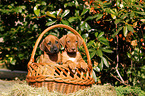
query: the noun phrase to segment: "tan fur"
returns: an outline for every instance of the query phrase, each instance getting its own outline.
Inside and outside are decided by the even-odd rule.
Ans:
[[[87,63],[83,60],[83,59],[80,53],[77,48],[78,46],[80,47],[82,45],[83,41],[77,36],[71,33],[69,34],[68,34],[64,36],[61,38],[60,37],[60,42],[65,49],[63,53],[62,51],[62,63],[64,64],[68,64],[68,65],[71,69],[75,69],[76,67],[79,68],[83,68],[85,71],[88,67]]]
[[[42,51],[44,51],[44,54],[41,55],[40,58],[39,62],[42,63],[60,63],[61,61],[61,55],[59,51],[60,47],[60,43],[58,38],[57,37],[52,35],[49,35],[44,39],[43,40],[40,45],[41,46],[39,46]]]

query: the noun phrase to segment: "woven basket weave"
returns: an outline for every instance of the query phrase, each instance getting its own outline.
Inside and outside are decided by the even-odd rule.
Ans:
[[[49,27],[42,32],[38,38],[33,49],[32,54],[30,60],[28,64],[28,73],[26,79],[29,85],[36,87],[43,87],[41,86],[47,87],[48,91],[57,91],[63,93],[70,93],[78,91],[79,89],[83,89],[91,86],[94,82],[93,76],[92,73],[92,67],[90,58],[88,50],[86,45],[83,39],[79,34],[79,33],[72,28],[66,25],[60,24],[56,24],[58,25],[54,25],[50,27]],[[34,56],[39,43],[45,33],[52,29],[57,28],[59,27],[60,28],[65,28],[71,31],[76,35],[77,35],[83,40],[83,44],[87,57],[87,63],[89,67],[88,67],[87,71],[79,70],[81,69],[76,69],[75,73],[64,64],[62,65],[50,63],[38,63],[34,62]]]

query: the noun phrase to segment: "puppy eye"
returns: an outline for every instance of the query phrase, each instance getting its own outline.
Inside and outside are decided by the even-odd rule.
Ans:
[[[50,42],[48,43],[47,44],[47,45],[51,45],[51,42]]]
[[[70,41],[67,41],[67,43],[70,43]]]
[[[58,44],[58,41],[55,41],[56,44]]]
[[[78,42],[77,40],[76,43]]]

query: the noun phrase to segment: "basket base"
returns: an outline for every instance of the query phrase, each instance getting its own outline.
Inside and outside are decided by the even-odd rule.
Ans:
[[[91,87],[91,85],[83,85],[73,84],[61,82],[51,81],[45,81],[41,82],[29,82],[28,84],[33,87],[47,87],[48,91],[51,92],[55,91],[68,94],[68,93],[72,93],[77,91],[81,89],[82,89],[82,90],[86,88]]]

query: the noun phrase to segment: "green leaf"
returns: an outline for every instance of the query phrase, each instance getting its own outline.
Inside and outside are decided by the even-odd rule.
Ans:
[[[16,61],[17,60],[12,60],[10,63],[13,65],[15,65]]]
[[[48,4],[44,1],[41,2],[42,5],[45,5]]]
[[[94,57],[96,52],[92,52],[91,54],[90,52],[90,58],[93,58]]]
[[[8,4],[8,8],[10,9],[14,6],[9,5]]]
[[[120,0],[116,0],[116,3],[117,7],[120,7]]]
[[[87,22],[83,21],[81,21],[81,26],[80,24],[81,31],[85,30],[85,28],[88,32],[91,28]]]
[[[68,15],[70,11],[71,10],[65,10],[61,16],[61,18],[62,18]]]
[[[77,17],[70,17],[68,20],[70,23],[76,20],[77,19],[79,18]]]
[[[116,16],[113,14],[111,14],[111,17],[114,19],[116,19]]]
[[[88,32],[91,28],[90,25],[86,22],[85,23],[85,27]]]
[[[99,63],[98,67],[99,67],[101,71],[103,68],[103,60],[101,58],[101,63]]]
[[[15,10],[17,13],[21,13],[22,12],[22,8],[20,6],[15,8]],[[40,9],[37,9],[37,10],[40,10]],[[40,15],[38,14],[38,15]],[[35,9],[36,9],[36,8]]]
[[[95,40],[91,40],[87,45],[89,46],[93,45],[94,41]]]
[[[19,55],[18,53],[18,57],[22,60],[24,58],[24,54],[20,53]]]
[[[82,38],[88,38],[89,34],[88,36],[89,33],[86,33],[82,35]]]
[[[69,25],[69,22],[65,20],[61,20],[61,22],[65,25]]]
[[[95,80],[96,83],[97,81],[97,77],[94,71],[94,69],[92,72],[94,80]]]
[[[122,20],[120,19],[116,19],[114,23],[117,24]]]
[[[111,8],[110,11],[112,14],[116,14]]]
[[[109,44],[108,40],[106,38],[102,37],[98,38],[98,40],[103,44],[108,46]]]
[[[106,60],[107,59],[102,56],[101,58],[106,66],[107,67],[109,67],[108,61]]]
[[[127,55],[130,59],[131,58],[131,54],[128,52],[127,51]]]
[[[126,38],[128,32],[127,27],[128,26],[124,26],[123,29],[123,33]]]
[[[38,9],[39,4],[37,4],[34,8],[34,12],[36,16],[39,16],[40,13],[40,9]]]
[[[130,16],[133,20],[134,14],[135,16],[134,12],[132,12],[131,11]]]
[[[89,54],[90,53],[94,52],[95,49],[91,48],[87,49],[89,50]]]
[[[97,14],[93,16],[88,16],[88,19],[87,17],[85,21],[92,20],[100,16],[101,15]]]
[[[94,44],[96,48],[100,48],[101,46],[100,42],[97,42]]]
[[[97,39],[98,33],[98,32],[95,32],[95,36]]]
[[[62,13],[62,9],[59,9],[57,12],[57,17],[60,17],[58,16]]]
[[[101,37],[97,39],[100,41],[104,41],[107,42],[105,41],[109,42],[108,41],[105,37]]]
[[[119,27],[119,28],[112,36],[114,39],[115,35],[116,35],[121,31],[123,27]]]
[[[143,8],[143,6],[139,5],[134,5],[134,8],[138,8],[139,9]]]
[[[101,32],[98,36],[97,38],[99,38],[103,36],[104,34],[104,32]]]
[[[98,72],[100,72],[100,68],[96,67],[93,69]]]
[[[141,15],[145,15],[145,12],[135,12]]]
[[[75,5],[77,9],[79,6],[79,4],[77,0],[75,0]]]
[[[125,23],[128,23],[130,20],[131,19],[127,19],[126,18]]]
[[[110,14],[111,14],[111,10],[110,12],[111,9],[110,8],[106,8],[106,10],[105,11]]]
[[[96,21],[102,18],[103,14],[98,14],[97,19],[96,17]]]
[[[104,49],[100,49],[104,52],[109,53],[113,53],[113,51],[112,50]]]
[[[80,28],[82,32],[85,28],[85,21],[81,21]]]
[[[46,26],[50,26],[54,24],[54,22],[55,24],[57,20],[49,22],[48,23],[47,21]]]
[[[38,16],[39,16],[40,12],[40,9],[36,9],[38,10],[34,10],[35,15]]]
[[[120,17],[122,19],[126,19],[124,18],[128,17],[128,13],[125,14]]]
[[[144,24],[145,23],[145,19],[140,19],[140,22],[141,20]]]
[[[49,17],[56,18],[53,14],[48,11],[47,10],[46,15],[48,15]]]
[[[75,10],[75,16],[78,17],[79,17],[79,10]]]
[[[84,9],[82,13],[81,12],[81,16],[88,12],[88,9]]]
[[[96,52],[96,56],[97,54],[100,58],[103,54],[102,52],[99,48]],[[94,51],[94,53],[95,53],[95,52]]]
[[[128,24],[127,29],[132,32],[134,32],[134,30],[132,26]]]

